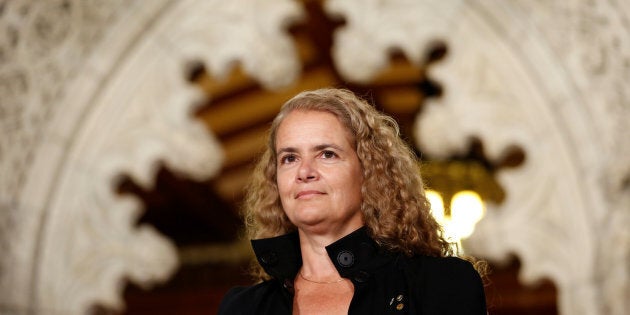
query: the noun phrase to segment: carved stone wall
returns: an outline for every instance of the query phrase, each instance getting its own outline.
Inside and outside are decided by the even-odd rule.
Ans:
[[[468,139],[473,136],[481,138],[490,157],[498,161],[511,146],[518,146],[526,152],[526,163],[517,169],[501,172],[498,176],[507,193],[507,199],[500,206],[490,205],[488,213],[467,245],[470,252],[496,261],[504,259],[511,253],[517,254],[523,263],[521,279],[529,283],[546,276],[555,282],[559,290],[559,309],[564,314],[624,314],[630,307],[630,238],[626,228],[630,222],[630,154],[630,133],[627,127],[630,120],[630,95],[624,86],[630,76],[629,5],[619,2],[560,1],[514,1],[458,2],[429,1],[422,4],[375,4],[355,11],[357,3],[330,1],[330,8],[353,17],[346,30],[339,33],[339,38],[350,36],[365,38],[340,42],[336,50],[341,69],[347,69],[349,77],[364,80],[381,67],[381,61],[388,48],[399,47],[413,61],[420,57],[418,48],[431,39],[445,40],[449,47],[449,58],[432,72],[433,77],[444,85],[446,92],[443,98],[430,104],[418,119],[417,131],[418,145],[427,153],[440,157],[465,150]],[[349,58],[362,51],[371,51],[365,58]],[[364,66],[361,72],[351,72],[358,61]],[[388,35],[391,31],[406,34],[399,37]],[[364,25],[373,25],[369,32],[365,32]],[[365,23],[366,17],[380,23]]]
[[[144,185],[151,185],[158,160],[179,171],[202,179],[213,175],[221,165],[222,153],[214,138],[190,114],[200,94],[183,80],[188,61],[202,61],[213,76],[220,77],[229,72],[234,61],[241,61],[246,72],[271,90],[292,83],[299,74],[299,61],[283,26],[303,15],[298,3],[286,0],[194,1],[124,1],[4,1],[0,7],[0,251],[0,314],[83,314],[93,303],[122,308],[120,292],[123,277],[143,286],[167,278],[178,264],[172,244],[148,226],[132,226],[140,209],[136,200],[121,198],[112,191],[118,175],[127,172]],[[412,1],[329,0],[325,4],[329,14],[345,16],[347,24],[336,32],[333,53],[338,70],[350,81],[367,81],[388,63],[387,53],[397,47],[418,63],[429,40],[446,40],[450,56],[431,73],[445,88],[444,98],[429,104],[418,120],[417,134],[424,151],[439,157],[463,150],[468,136],[481,138],[490,157],[498,159],[513,145],[523,148],[527,159],[521,167],[498,174],[508,198],[499,206],[493,204],[467,245],[472,253],[497,261],[515,252],[523,262],[522,279],[529,283],[548,276],[559,288],[559,307],[562,314],[622,314],[630,308],[630,234],[626,228],[630,223],[630,136],[627,125],[630,120],[630,96],[624,86],[630,80],[630,5],[621,1]]]
[[[173,244],[149,226],[134,227],[140,208],[138,200],[117,196],[114,189],[118,176],[126,172],[142,185],[151,186],[158,163],[196,178],[208,178],[220,168],[223,154],[217,142],[201,123],[193,119],[192,112],[203,96],[185,80],[188,62],[201,60],[216,77],[226,73],[234,61],[241,61],[249,75],[272,89],[295,79],[300,71],[292,44],[281,27],[301,14],[300,8],[290,1],[166,1],[7,1],[0,4],[0,228],[0,314],[85,314],[94,303],[122,309],[121,292],[125,279],[144,286],[166,279],[177,267],[177,258]]]
[[[408,1],[370,2],[334,0],[328,2],[329,11],[346,16],[348,25],[337,33],[334,51],[338,67],[347,78],[357,81],[367,81],[387,64],[387,52],[398,47],[411,61],[418,61],[427,42],[437,39],[447,41],[449,57],[430,74],[446,88],[443,98],[429,104],[417,121],[416,134],[422,151],[439,158],[466,150],[470,136],[481,139],[489,156],[498,161],[513,145],[522,148],[526,154],[525,164],[516,169],[502,171],[497,177],[508,194],[502,205],[490,205],[486,218],[477,227],[477,231],[466,244],[471,253],[499,262],[514,252],[522,261],[521,279],[529,284],[545,276],[555,282],[559,290],[559,308],[562,314],[625,314],[630,308],[630,212],[630,93],[626,87],[630,74],[630,3],[615,1],[436,1],[412,2]]]

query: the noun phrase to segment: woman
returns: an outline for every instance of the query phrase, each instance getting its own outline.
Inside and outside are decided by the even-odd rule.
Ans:
[[[261,282],[254,286],[234,288],[223,299],[218,314],[485,314],[485,297],[480,276],[469,262],[453,257],[448,242],[441,237],[440,228],[430,213],[415,155],[400,138],[397,124],[392,118],[382,114],[347,90],[335,89],[321,89],[301,93],[285,103],[272,124],[267,148],[255,171],[253,180],[248,189],[245,205],[246,228],[259,264],[255,268],[255,275]]]

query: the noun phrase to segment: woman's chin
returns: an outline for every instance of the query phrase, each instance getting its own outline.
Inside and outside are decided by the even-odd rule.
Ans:
[[[301,216],[297,218],[294,219],[293,222],[297,227],[302,228],[309,228],[321,226],[325,225],[325,221],[323,217],[313,215],[315,216]]]

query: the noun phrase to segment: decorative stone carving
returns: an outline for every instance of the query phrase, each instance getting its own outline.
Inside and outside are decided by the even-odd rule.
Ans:
[[[202,60],[214,77],[222,78],[228,74],[235,62],[239,62],[247,74],[257,80],[267,89],[277,89],[294,82],[299,77],[301,66],[294,45],[286,29],[288,25],[302,18],[304,14],[302,7],[296,2],[285,0],[261,1],[250,0],[224,1],[215,0],[211,1],[187,1],[174,7],[169,14],[170,21],[165,21],[163,27],[175,27],[174,31],[167,28],[161,30],[168,41],[182,51],[185,60]]]
[[[185,81],[185,67],[190,60],[205,62],[213,75],[225,75],[234,62],[241,62],[247,72],[269,88],[277,88],[287,84],[299,74],[297,55],[283,27],[301,16],[301,8],[291,1],[166,1],[24,1],[3,3],[0,9],[0,76],[0,127],[3,133],[0,143],[0,248],[4,251],[0,261],[0,313],[83,314],[95,303],[122,309],[121,292],[125,279],[144,286],[166,279],[178,264],[173,244],[149,226],[134,226],[141,209],[137,199],[119,197],[114,190],[118,175],[128,173],[143,186],[151,186],[158,163],[164,163],[174,170],[199,178],[211,177],[220,167],[223,154],[216,140],[191,114],[202,95]]]
[[[0,135],[0,228],[0,247],[2,254],[0,261],[0,313],[20,313],[34,310],[33,292],[38,258],[37,254],[44,206],[50,189],[53,185],[61,150],[60,145],[47,140],[47,128],[50,117],[55,116],[63,105],[58,103],[64,92],[63,83],[77,73],[82,65],[81,61],[90,53],[101,36],[100,32],[108,22],[116,21],[125,9],[117,5],[122,1],[112,1],[102,7],[88,6],[89,2],[69,1],[8,1],[3,3],[0,12]]]
[[[630,162],[630,134],[627,125],[630,120],[630,96],[624,87],[630,75],[629,4],[617,2],[562,1],[492,1],[488,2],[438,1],[331,1],[327,3],[330,12],[344,15],[348,23],[337,35],[334,50],[339,69],[346,78],[357,81],[366,81],[385,65],[389,49],[398,48],[412,61],[419,61],[421,48],[434,39],[444,40],[450,49],[448,59],[431,73],[446,89],[443,99],[430,103],[419,118],[416,132],[419,146],[434,157],[444,157],[466,149],[470,136],[481,138],[488,155],[498,161],[510,146],[520,146],[526,153],[526,161],[520,168],[499,172],[498,177],[508,195],[502,205],[489,205],[489,212],[467,244],[469,252],[497,261],[505,259],[509,253],[516,253],[522,261],[521,279],[529,284],[545,276],[555,282],[559,290],[559,308],[562,314],[622,314],[630,308],[630,235],[626,228],[630,223]]]

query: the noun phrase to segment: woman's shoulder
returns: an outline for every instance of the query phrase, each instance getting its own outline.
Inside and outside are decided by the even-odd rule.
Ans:
[[[443,304],[439,307],[451,307],[447,305],[457,304],[461,306],[467,306],[463,309],[470,310],[478,310],[482,313],[485,313],[485,298],[483,282],[480,275],[470,261],[457,257],[445,257],[415,256],[406,259],[405,267],[407,276],[421,294],[429,304],[434,303]]]
[[[470,261],[457,257],[438,257],[418,255],[413,257],[407,258],[406,266],[408,276],[415,278],[416,281],[432,288],[437,291],[447,291],[452,293],[455,291],[462,291],[467,292],[483,290],[483,282],[479,273]]]
[[[224,296],[219,307],[218,313],[219,315],[226,314],[253,314],[253,309],[250,309],[258,304],[255,302],[258,301],[271,289],[271,284],[270,280],[250,286],[239,286],[231,288]]]
[[[440,273],[443,272],[464,272],[462,273],[476,272],[472,263],[469,261],[462,258],[453,256],[441,257],[421,255],[416,255],[412,257],[406,257],[407,265],[416,270],[428,271],[433,273],[436,272]]]

